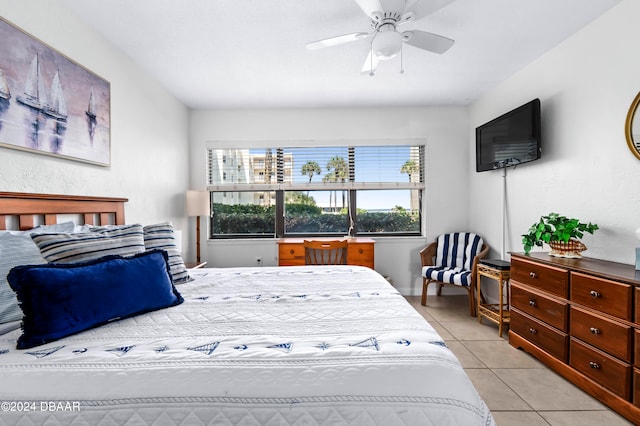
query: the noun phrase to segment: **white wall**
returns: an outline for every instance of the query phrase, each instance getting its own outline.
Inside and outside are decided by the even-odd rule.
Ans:
[[[640,227],[640,163],[629,150],[625,141],[624,126],[628,108],[640,89],[640,57],[638,53],[637,20],[640,15],[640,1],[625,0],[597,20],[493,90],[470,107],[469,150],[473,152],[475,144],[475,127],[536,97],[542,102],[543,159],[508,171],[506,251],[522,251],[521,236],[540,216],[552,211],[598,224],[602,228],[593,235],[587,234],[583,240],[588,247],[587,256],[630,264],[635,262],[635,249],[640,243],[634,236],[634,230]],[[501,221],[502,173],[492,172],[470,174],[470,205],[474,208],[470,215],[470,226],[492,241],[501,242]],[[469,169],[474,170],[474,158],[469,158]]]
[[[162,221],[172,221],[177,228],[184,228],[187,224],[184,214],[184,193],[188,186],[188,109],[133,64],[131,60],[109,44],[98,34],[86,26],[54,1],[44,0],[0,0],[0,10],[4,18],[110,82],[111,86],[111,167],[103,167],[0,147],[0,191],[9,191],[126,197],[130,199],[125,208],[127,222],[147,224]]]
[[[378,238],[375,250],[375,262],[377,271],[392,278],[395,286],[404,294],[419,294],[421,290],[419,252],[422,247],[442,232],[464,229],[468,227],[468,130],[467,107],[439,107],[441,108],[345,109],[226,110],[191,111],[191,184],[194,189],[206,188],[206,148],[208,143],[219,141],[232,142],[235,147],[251,146],[260,141],[274,141],[284,144],[311,144],[329,140],[389,139],[390,144],[394,139],[421,138],[426,142],[426,171],[427,193],[425,198],[426,238]],[[254,266],[256,257],[262,256],[264,265],[276,265],[277,250],[275,240],[214,240],[202,245],[202,258],[212,266]],[[452,208],[449,201],[452,192],[456,193],[456,205]],[[207,231],[203,230],[203,242]]]

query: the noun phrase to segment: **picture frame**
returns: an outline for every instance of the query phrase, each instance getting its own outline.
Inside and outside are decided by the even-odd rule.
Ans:
[[[106,80],[4,19],[0,17],[0,101],[0,148],[10,148],[103,166],[110,166],[111,154],[110,125],[110,83]]]

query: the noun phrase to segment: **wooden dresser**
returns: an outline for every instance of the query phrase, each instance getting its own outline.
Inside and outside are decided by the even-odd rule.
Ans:
[[[511,312],[509,341],[512,346],[521,348],[533,355],[555,371],[635,424],[640,424],[640,272],[636,272],[634,266],[588,258],[570,259],[552,257],[544,253],[511,253]]]
[[[365,266],[374,269],[374,249],[375,239],[356,237],[347,239],[348,243],[347,254],[347,263],[350,265]],[[278,245],[278,266],[297,266],[305,264],[305,253],[303,245],[305,238],[282,238],[277,241]],[[313,238],[313,240],[334,240],[337,238]]]

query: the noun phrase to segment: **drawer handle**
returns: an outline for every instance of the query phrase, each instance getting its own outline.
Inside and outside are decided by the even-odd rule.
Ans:
[[[364,250],[363,249],[359,249],[359,254],[363,254],[364,252]]]
[[[600,334],[600,330],[598,328],[592,327],[590,329],[591,334],[597,335]]]
[[[530,278],[534,279],[537,278],[537,274],[534,272],[530,272],[529,274]]]
[[[293,250],[294,249],[290,250],[290,254],[294,254],[296,252]]]
[[[532,307],[536,307],[537,305],[537,304],[535,300],[531,300],[530,299],[529,304]]]
[[[595,369],[600,369],[600,365],[597,362],[591,361],[589,363],[590,368]]]
[[[533,328],[529,328],[529,333],[533,335],[537,334],[537,330]]]
[[[591,297],[596,298],[600,297],[601,295],[600,293],[594,290],[591,290],[590,293]]]

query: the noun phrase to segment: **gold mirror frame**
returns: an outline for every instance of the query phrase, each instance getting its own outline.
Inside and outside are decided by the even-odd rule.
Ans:
[[[640,140],[634,142],[634,137],[632,131],[633,123],[636,118],[640,119],[640,117],[636,117],[636,113],[638,109],[638,105],[640,104],[640,93],[638,93],[632,103],[630,107],[626,118],[625,127],[625,134],[628,146],[632,153],[640,160]]]

